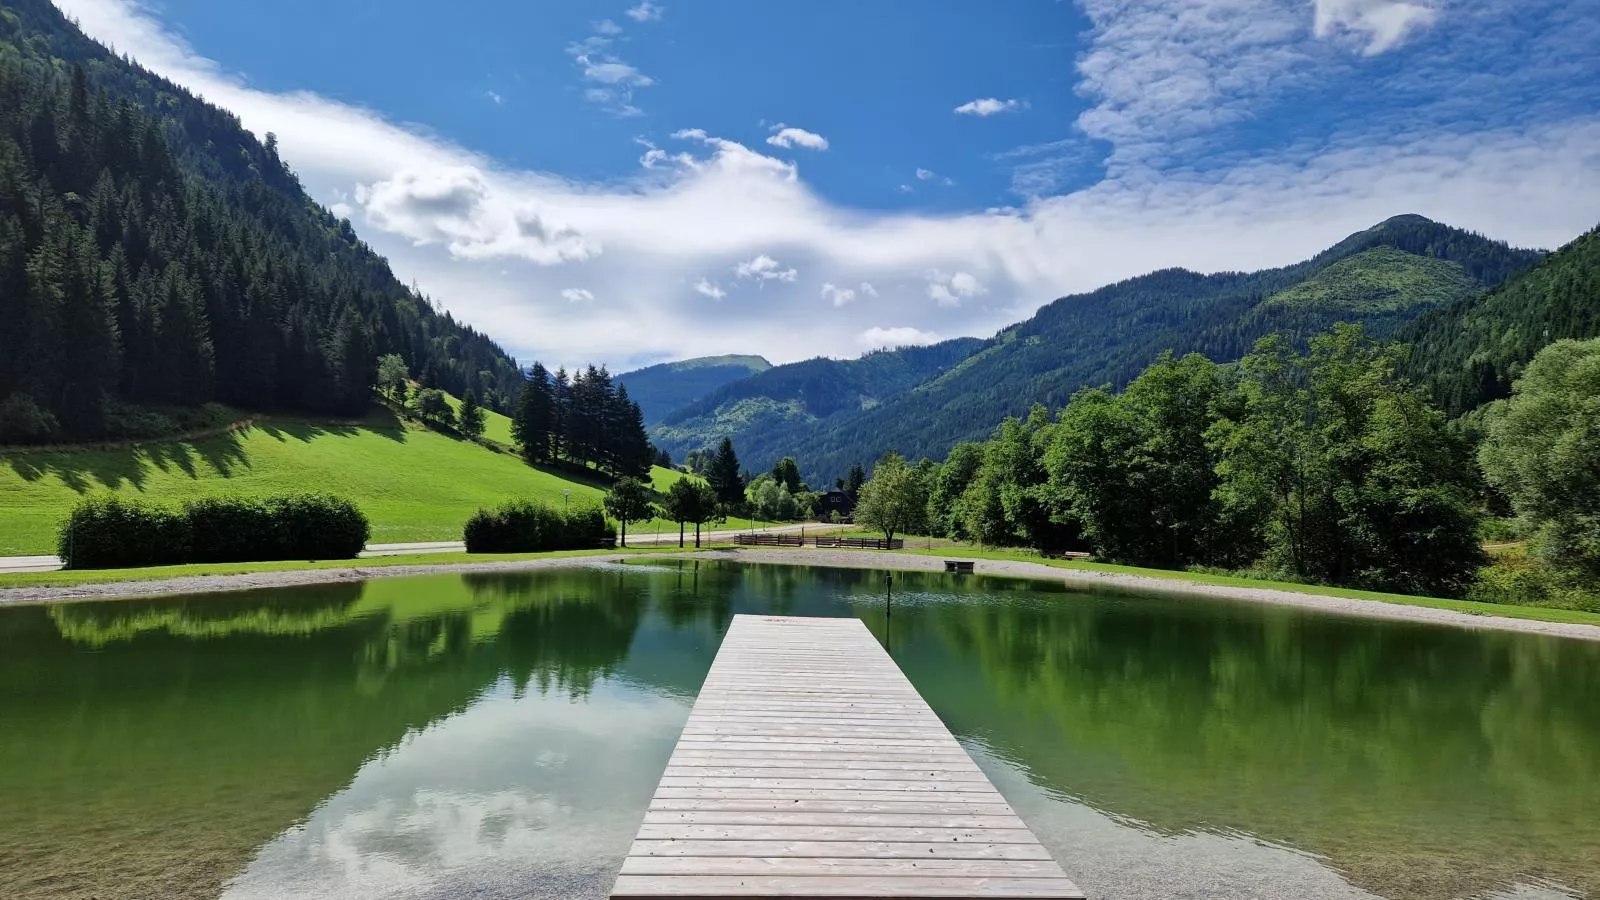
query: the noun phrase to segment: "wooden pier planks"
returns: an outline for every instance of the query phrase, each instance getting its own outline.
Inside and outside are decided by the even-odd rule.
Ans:
[[[613,899],[789,897],[876,898],[1083,898],[859,620],[737,615],[723,642],[612,891]]]

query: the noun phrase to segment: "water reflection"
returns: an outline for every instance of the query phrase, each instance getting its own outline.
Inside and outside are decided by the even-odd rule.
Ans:
[[[1336,618],[1195,599],[1071,593],[1024,582],[896,574],[888,617],[883,572],[684,563],[411,579],[246,594],[0,610],[0,809],[0,897],[604,896],[726,625],[737,612],[859,616],[884,640],[913,681],[1078,882],[1100,897],[1540,897],[1600,889],[1600,647],[1569,641]]]

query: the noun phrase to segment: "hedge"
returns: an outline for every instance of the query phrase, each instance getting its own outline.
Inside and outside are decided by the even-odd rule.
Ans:
[[[349,500],[327,495],[307,494],[258,499],[221,498],[190,501],[180,509],[109,495],[84,499],[71,513],[58,534],[58,552],[68,569],[114,568],[203,562],[207,563],[299,559],[341,559],[357,557],[371,532],[365,515]]]
[[[616,530],[598,507],[579,507],[564,512],[542,503],[516,499],[491,510],[480,509],[469,518],[464,529],[464,539],[468,553],[514,553],[596,548],[615,545]]]

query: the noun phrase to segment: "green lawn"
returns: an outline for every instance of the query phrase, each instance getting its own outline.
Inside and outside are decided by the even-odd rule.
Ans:
[[[599,503],[603,482],[578,472],[534,470],[515,456],[440,434],[381,411],[358,423],[262,418],[250,427],[217,436],[96,449],[0,452],[0,556],[54,553],[56,527],[73,504],[87,494],[107,490],[174,504],[191,498],[226,495],[265,495],[317,490],[346,495],[361,507],[373,524],[371,541],[381,543],[460,539],[463,522],[476,509],[519,496],[553,503]],[[653,479],[661,489],[681,474],[656,468]],[[631,530],[643,532],[655,524],[637,524]]]
[[[514,443],[512,435],[512,420],[506,415],[483,408],[485,427],[482,435],[484,439],[498,443],[509,449],[514,449]],[[445,397],[447,402],[453,410],[459,414],[461,401],[453,395],[446,392]]]

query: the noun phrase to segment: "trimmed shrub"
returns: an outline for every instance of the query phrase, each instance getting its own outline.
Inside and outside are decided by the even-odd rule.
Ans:
[[[70,513],[58,534],[58,553],[68,569],[115,568],[180,563],[189,558],[190,527],[183,514],[157,504],[105,495],[82,500]]]
[[[77,506],[63,525],[58,540],[59,553],[69,569],[108,568],[186,563],[355,558],[364,546],[370,531],[367,519],[351,501],[327,495],[311,494],[269,498],[215,498],[190,501],[179,512],[159,505],[108,496],[87,499]]]
[[[592,548],[614,545],[616,531],[599,508],[581,507],[563,512],[543,503],[513,499],[492,510],[480,509],[469,518],[463,531],[468,553],[519,553]]]

